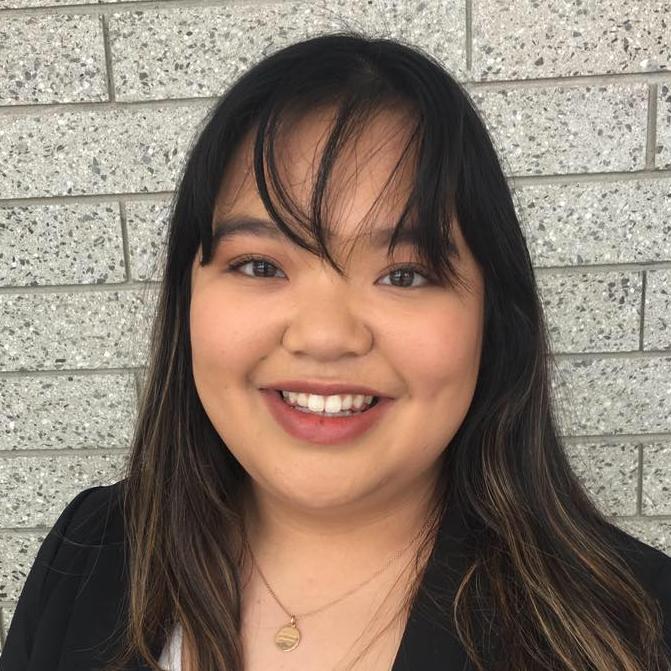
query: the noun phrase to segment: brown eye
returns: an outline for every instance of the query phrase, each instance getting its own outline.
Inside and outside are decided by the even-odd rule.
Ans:
[[[255,256],[246,256],[231,262],[227,267],[228,270],[234,272],[239,272],[238,269],[252,263],[253,273],[255,269],[272,268],[277,269],[277,266],[263,257]],[[262,271],[260,275],[250,275],[247,273],[240,273],[251,277],[274,277],[273,275]]]
[[[407,288],[414,289],[437,284],[430,273],[421,266],[414,264],[404,264],[391,269],[385,276],[392,278],[392,283],[386,285],[398,288]],[[272,272],[279,270],[278,266],[264,257],[253,255],[248,255],[234,260],[227,265],[227,271],[234,272],[256,279],[271,278],[278,277]],[[418,275],[426,281],[418,286],[413,286],[413,280]],[[238,269],[251,264],[252,269],[251,273],[242,272]]]
[[[390,286],[395,286],[398,288],[419,288],[433,284],[433,281],[429,273],[423,267],[413,264],[405,264],[392,269],[385,277],[390,277],[401,281],[401,286],[393,284]],[[419,275],[424,277],[426,281],[423,285],[417,286],[412,286],[413,277]]]

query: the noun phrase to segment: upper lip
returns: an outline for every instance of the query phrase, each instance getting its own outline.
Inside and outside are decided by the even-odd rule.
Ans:
[[[328,382],[313,380],[284,380],[269,385],[263,388],[270,389],[312,393],[324,396],[342,394],[357,394],[375,396],[383,398],[386,397],[383,393],[375,389],[365,386],[357,384],[344,382]]]

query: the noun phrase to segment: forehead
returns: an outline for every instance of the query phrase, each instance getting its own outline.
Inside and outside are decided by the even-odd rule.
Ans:
[[[413,121],[406,113],[382,110],[366,122],[363,132],[354,136],[339,150],[326,188],[321,212],[329,238],[344,241],[355,240],[362,225],[381,232],[371,232],[373,245],[383,238],[386,230],[398,219],[412,187],[414,146],[403,152],[413,127]],[[270,178],[267,165],[265,176],[271,199],[285,221],[296,221],[290,210],[296,210],[303,222],[308,221],[312,194],[315,189],[319,165],[333,122],[334,110],[325,108],[279,126],[274,155],[281,184],[290,203],[290,209],[283,204]],[[212,221],[214,229],[218,223],[242,217],[269,220],[269,216],[258,192],[252,169],[253,140],[256,128],[252,128],[243,138],[231,156],[217,195]]]

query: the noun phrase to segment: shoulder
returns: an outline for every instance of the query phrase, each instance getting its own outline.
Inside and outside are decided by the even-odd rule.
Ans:
[[[111,485],[95,486],[80,491],[64,508],[39,549],[33,569],[38,573],[32,583],[34,587],[39,585],[42,598],[46,597],[54,589],[57,584],[78,579],[88,571],[93,557],[98,557],[105,548],[113,549],[122,546],[124,542],[124,528],[122,512],[124,480]]]
[[[41,655],[57,654],[60,643],[59,634],[67,620],[63,613],[71,613],[74,602],[83,589],[84,577],[89,585],[94,571],[98,580],[94,593],[96,602],[107,584],[116,590],[120,581],[113,579],[123,571],[123,540],[122,505],[125,480],[110,485],[91,487],[81,491],[65,506],[40,546],[31,568],[26,578],[8,631],[0,660],[0,670],[27,668],[33,652],[39,650]]]
[[[671,575],[671,557],[661,550],[643,541],[615,525],[611,524],[611,531],[616,541],[618,552],[649,587],[653,587],[659,583],[663,585],[665,580]]]
[[[76,494],[63,509],[48,533],[44,543],[55,547],[65,545],[79,546],[89,544],[119,543],[123,541],[123,531],[122,510],[125,479],[113,484],[89,487]]]
[[[611,525],[611,530],[616,542],[619,553],[631,568],[645,589],[660,605],[664,618],[665,639],[671,644],[671,557],[659,549],[637,538],[615,525]]]
[[[122,509],[126,480],[121,480],[113,484],[91,487],[81,491],[67,504],[56,523],[53,530],[66,532],[66,537],[76,543],[115,543],[123,541]]]

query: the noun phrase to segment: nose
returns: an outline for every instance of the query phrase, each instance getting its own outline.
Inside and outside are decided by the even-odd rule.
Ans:
[[[347,355],[363,356],[370,350],[373,339],[371,331],[364,317],[351,298],[347,296],[345,291],[332,288],[331,290],[309,292],[297,302],[291,314],[287,316],[287,324],[283,336],[283,345],[290,353],[307,355],[317,360],[331,360]]]

